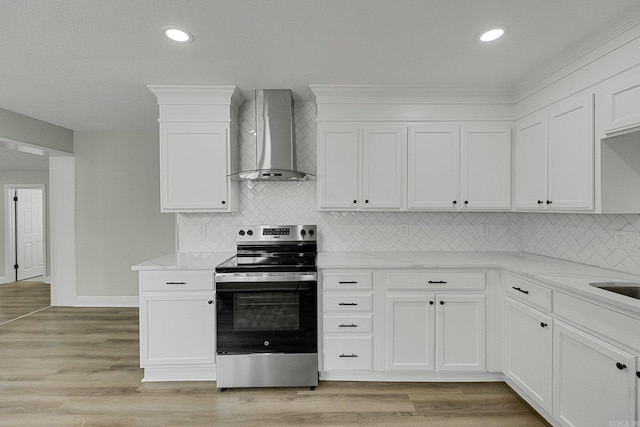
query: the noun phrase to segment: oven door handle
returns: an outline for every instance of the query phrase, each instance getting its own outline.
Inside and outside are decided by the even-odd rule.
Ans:
[[[246,282],[242,283],[238,282],[230,282],[216,283],[216,292],[219,293],[268,291],[308,291],[316,288],[316,283],[308,281],[300,281],[298,282]]]

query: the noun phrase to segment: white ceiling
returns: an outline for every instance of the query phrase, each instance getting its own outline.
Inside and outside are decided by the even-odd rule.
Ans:
[[[309,84],[513,84],[609,22],[620,17],[640,3],[636,0],[0,0],[0,107],[76,130],[150,130],[158,126],[156,98],[146,89],[146,84],[201,84],[238,86],[245,98],[250,99],[255,88],[292,88],[297,99],[310,99]],[[195,42],[181,46],[164,38],[160,28],[169,25],[181,26],[195,34]],[[475,39],[482,30],[495,25],[505,26],[508,32],[502,40],[483,46]]]

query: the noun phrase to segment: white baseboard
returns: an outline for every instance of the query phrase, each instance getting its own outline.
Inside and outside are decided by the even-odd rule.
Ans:
[[[50,276],[44,276],[43,281],[43,283],[47,284],[51,284],[51,280]]]
[[[75,306],[82,307],[139,307],[139,300],[138,296],[76,296]]]
[[[6,283],[5,280],[5,276],[0,276],[0,284],[2,284]]]

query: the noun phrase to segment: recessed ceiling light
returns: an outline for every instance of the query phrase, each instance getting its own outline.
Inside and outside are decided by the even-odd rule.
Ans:
[[[505,31],[501,28],[494,28],[484,32],[480,37],[480,40],[484,42],[488,42],[493,41],[499,38],[503,35]]]
[[[175,27],[166,27],[162,29],[163,32],[168,38],[177,42],[186,43],[193,41],[193,36],[189,33],[185,31]]]

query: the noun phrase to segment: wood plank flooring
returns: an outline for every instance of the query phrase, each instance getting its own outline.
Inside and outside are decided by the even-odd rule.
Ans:
[[[38,280],[31,280],[29,281],[23,281],[4,284],[0,284],[0,324],[1,324],[50,305],[50,285]]]
[[[139,368],[138,310],[130,308],[83,308],[51,307],[0,326],[0,426],[191,426],[195,425],[256,426],[328,425],[333,426],[388,426],[421,425],[437,427],[491,427],[498,426],[523,427],[547,425],[535,414],[503,383],[437,383],[321,382],[315,391],[294,388],[272,389],[232,389],[223,393],[216,390],[214,382],[141,383],[142,372]]]

